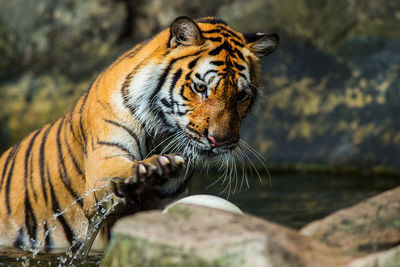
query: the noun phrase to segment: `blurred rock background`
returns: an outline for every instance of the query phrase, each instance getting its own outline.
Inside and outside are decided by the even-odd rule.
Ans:
[[[34,129],[58,117],[70,108],[98,74],[120,54],[135,44],[169,25],[176,16],[185,15],[195,18],[203,16],[218,16],[227,21],[234,29],[244,32],[260,31],[277,32],[281,35],[281,44],[277,52],[264,59],[263,72],[265,96],[259,108],[243,129],[243,137],[264,156],[270,164],[320,164],[324,166],[355,166],[361,170],[378,167],[400,169],[400,0],[249,0],[245,1],[233,0],[84,0],[0,0],[0,152]]]

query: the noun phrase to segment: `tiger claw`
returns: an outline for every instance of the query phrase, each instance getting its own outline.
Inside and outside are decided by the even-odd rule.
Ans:
[[[169,154],[171,155],[155,155],[137,163],[134,167],[133,175],[132,177],[117,181],[113,181],[116,185],[116,194],[123,197],[128,196],[138,195],[146,189],[144,188],[150,188],[156,186],[162,186],[168,179],[172,178],[176,178],[181,170],[183,169],[185,161],[181,156],[177,155]]]
[[[169,163],[170,165],[170,161],[167,157],[163,156],[159,156],[158,160],[160,164],[164,167],[168,165]]]
[[[173,156],[176,164],[181,165],[183,165],[185,162],[184,158],[178,155],[174,155],[176,156]]]

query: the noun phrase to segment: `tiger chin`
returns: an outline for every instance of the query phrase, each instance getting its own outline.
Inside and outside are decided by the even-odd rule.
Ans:
[[[222,20],[210,17],[193,20],[187,17],[177,17],[171,26],[149,40],[139,44],[121,56],[100,74],[72,109],[61,118],[31,133],[5,152],[0,159],[0,246],[33,250],[50,251],[75,245],[77,249],[86,237],[91,223],[97,218],[103,219],[101,239],[114,221],[122,216],[143,210],[161,208],[167,203],[185,192],[190,176],[187,166],[206,159],[213,160],[233,153],[238,146],[241,121],[250,110],[259,95],[260,59],[274,51],[278,44],[279,38],[277,34],[242,34],[232,29]]]

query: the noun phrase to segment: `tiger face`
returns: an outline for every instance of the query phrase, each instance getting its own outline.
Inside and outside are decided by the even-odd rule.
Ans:
[[[163,85],[160,89],[159,96],[151,100],[155,112],[168,127],[170,133],[180,137],[184,156],[215,156],[232,151],[239,144],[241,122],[252,106],[260,93],[258,89],[259,81],[259,62],[261,57],[270,53],[276,48],[279,38],[277,34],[260,34],[244,35],[233,30],[223,21],[212,18],[205,18],[194,21],[186,17],[180,17],[173,22],[170,28],[170,38],[167,45],[171,50],[173,58],[167,66],[161,78]]]

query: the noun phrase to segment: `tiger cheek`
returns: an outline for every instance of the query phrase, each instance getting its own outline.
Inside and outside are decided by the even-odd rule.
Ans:
[[[250,101],[251,100],[247,100],[241,103],[239,103],[237,108],[240,119],[242,119],[245,115],[246,114],[249,107]]]
[[[190,87],[191,86],[190,84],[186,84],[183,91],[183,94],[182,94],[184,98],[188,100],[188,104],[190,104],[194,102],[197,97],[197,94],[192,91]]]

